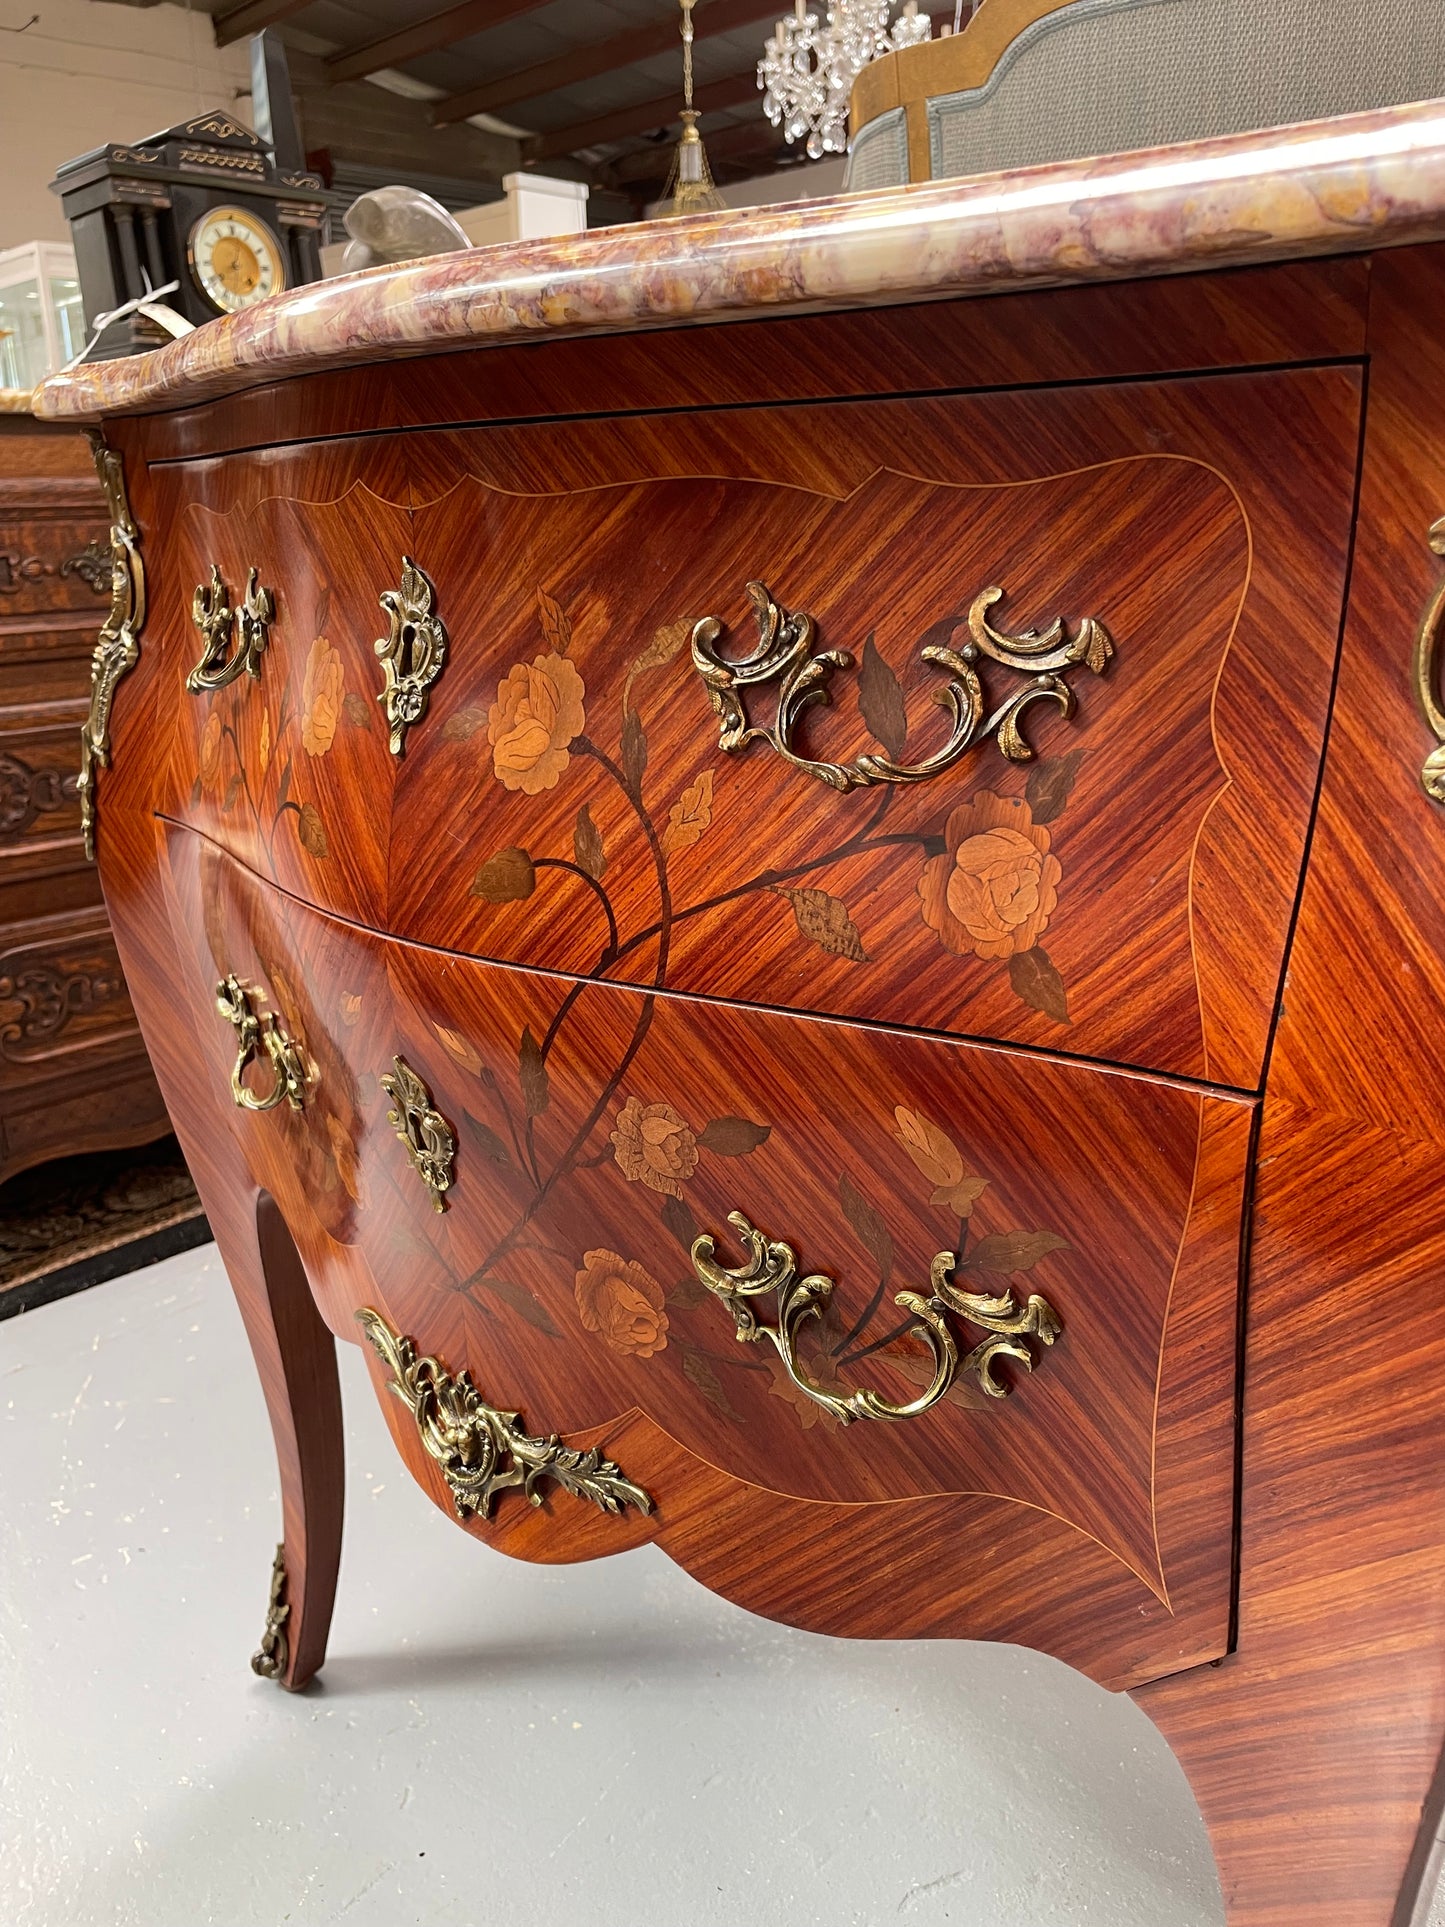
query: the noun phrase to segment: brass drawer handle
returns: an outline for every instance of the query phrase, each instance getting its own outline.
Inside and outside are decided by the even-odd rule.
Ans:
[[[536,1484],[544,1479],[614,1515],[629,1505],[650,1513],[653,1500],[594,1447],[584,1452],[565,1445],[555,1434],[542,1439],[527,1433],[518,1414],[487,1405],[466,1370],[453,1377],[437,1358],[419,1355],[414,1339],[396,1333],[376,1311],[366,1307],[355,1313],[364,1333],[390,1373],[389,1389],[412,1413],[424,1449],[442,1470],[460,1520],[475,1514],[489,1518],[496,1493],[519,1487],[534,1506],[544,1499]]]
[[[241,606],[233,611],[218,565],[212,563],[210,584],[196,586],[192,602],[192,621],[203,639],[202,657],[186,678],[186,690],[195,694],[219,690],[245,673],[258,680],[261,673],[261,658],[268,641],[270,624],[275,620],[275,602],[273,592],[259,585],[257,568],[249,568],[246,590]]]
[[[1075,714],[1076,697],[1063,672],[1080,664],[1099,675],[1114,653],[1113,641],[1101,621],[1085,616],[1072,638],[1060,618],[1043,631],[1012,635],[992,627],[987,614],[1005,595],[1001,587],[988,587],[974,599],[967,616],[968,639],[960,649],[929,644],[921,658],[950,672],[938,701],[952,712],[953,728],[947,744],[919,764],[903,764],[886,755],[867,754],[843,765],[803,757],[793,746],[799,719],[808,706],[828,703],[831,671],[853,666],[853,654],[840,648],[815,651],[816,623],[809,614],[785,610],[761,581],[746,584],[759,632],[758,648],[749,656],[727,662],[716,651],[726,625],[712,616],[695,623],[691,640],[692,660],[720,720],[719,748],[733,754],[755,739],[769,743],[786,761],[842,792],[884,783],[915,783],[945,772],[985,739],[994,738],[1005,758],[1030,761],[1033,754],[1018,725],[1025,709],[1041,700],[1054,703],[1066,719]],[[1031,680],[990,711],[976,664],[983,656],[1029,676]],[[781,678],[774,724],[768,729],[749,723],[740,690]],[[896,715],[878,727],[882,741],[890,734],[902,739],[901,698]],[[865,706],[868,674],[865,649]]]
[[[445,626],[435,614],[435,587],[426,573],[408,556],[403,556],[399,589],[382,592],[379,605],[390,620],[389,634],[375,641],[374,650],[382,665],[385,685],[377,700],[383,703],[389,729],[389,746],[393,756],[404,756],[406,730],[425,715],[430,687],[444,666],[449,639]]]
[[[949,1280],[957,1254],[940,1251],[931,1263],[931,1296],[900,1292],[894,1302],[918,1320],[913,1332],[931,1346],[934,1362],[934,1380],[918,1398],[897,1406],[868,1387],[840,1397],[810,1382],[799,1365],[796,1347],[799,1328],[807,1318],[819,1316],[835,1288],[833,1279],[819,1273],[800,1277],[794,1248],[757,1230],[741,1211],[728,1216],[749,1255],[746,1265],[732,1270],[715,1261],[715,1238],[705,1233],[695,1240],[691,1253],[696,1275],[733,1312],[739,1341],[771,1340],[794,1384],[846,1425],[854,1419],[899,1420],[923,1414],[947,1393],[960,1372],[976,1372],[984,1393],[997,1399],[1008,1395],[1009,1386],[993,1375],[994,1361],[1006,1356],[1031,1372],[1034,1360],[1027,1338],[1050,1347],[1064,1328],[1049,1302],[1035,1293],[1020,1307],[1010,1290],[997,1297],[960,1292]],[[988,1335],[963,1357],[945,1315],[950,1312]],[[750,1301],[770,1292],[777,1294],[777,1321],[770,1325],[760,1321]]]
[[[306,1067],[301,1051],[287,1034],[275,1012],[259,1018],[253,1009],[249,994],[232,973],[215,986],[219,1013],[235,1026],[238,1034],[237,1058],[231,1073],[231,1090],[236,1106],[255,1112],[268,1112],[284,1100],[298,1111],[305,1107]],[[263,1057],[269,1062],[273,1079],[272,1089],[260,1097],[243,1083],[243,1074],[251,1060],[260,1061]]]
[[[1438,747],[1429,754],[1422,767],[1421,780],[1426,794],[1437,803],[1445,804],[1445,713],[1438,698],[1437,663],[1442,637],[1445,633],[1445,580],[1442,580],[1430,602],[1417,636],[1414,658],[1414,676],[1417,698],[1425,721],[1437,739]],[[1445,516],[1433,523],[1427,538],[1434,555],[1445,557]]]

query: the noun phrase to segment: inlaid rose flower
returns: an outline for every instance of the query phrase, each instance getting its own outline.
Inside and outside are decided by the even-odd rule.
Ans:
[[[582,1269],[577,1272],[574,1289],[581,1322],[587,1330],[598,1334],[612,1349],[624,1355],[648,1358],[666,1348],[668,1325],[662,1286],[640,1265],[608,1249],[584,1252]]]
[[[611,1136],[615,1160],[629,1181],[640,1181],[653,1190],[681,1198],[682,1184],[693,1176],[699,1158],[696,1137],[684,1119],[667,1103],[643,1104],[635,1097],[629,1097],[617,1116]]]
[[[918,887],[923,918],[950,952],[1005,960],[1035,947],[1056,905],[1062,866],[1050,852],[1049,830],[1034,823],[1028,802],[984,791],[952,811],[945,826],[945,852],[925,863]]]
[[[344,673],[340,654],[323,635],[315,638],[309,651],[303,681],[302,704],[302,746],[306,753],[314,757],[324,756],[332,746],[343,695]]]
[[[499,685],[497,698],[488,711],[488,737],[492,746],[495,773],[505,787],[531,795],[554,788],[568,765],[570,746],[584,726],[584,684],[574,664],[564,654],[548,653],[511,669]]]

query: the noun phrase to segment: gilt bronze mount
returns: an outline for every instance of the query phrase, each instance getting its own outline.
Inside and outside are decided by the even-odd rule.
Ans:
[[[382,1075],[378,1083],[395,1106],[386,1113],[411,1163],[432,1196],[435,1211],[441,1212],[446,1208],[444,1194],[451,1186],[456,1140],[446,1120],[435,1110],[428,1087],[401,1056],[393,1057],[393,1071]]]
[[[1023,711],[1037,702],[1051,702],[1067,719],[1075,713],[1076,697],[1063,672],[1081,664],[1099,675],[1115,651],[1107,629],[1094,617],[1085,617],[1071,637],[1060,618],[1043,631],[1009,634],[992,627],[987,614],[1005,596],[1001,587],[989,587],[976,596],[967,614],[968,639],[959,647],[927,645],[921,659],[950,672],[936,700],[951,713],[953,726],[946,744],[923,761],[907,765],[888,755],[865,754],[847,763],[822,762],[803,755],[794,745],[800,717],[811,705],[828,703],[831,672],[853,667],[854,656],[845,649],[816,649],[817,626],[811,614],[784,609],[761,581],[746,584],[759,632],[758,648],[749,656],[727,661],[716,650],[726,626],[717,618],[706,617],[693,626],[690,655],[720,722],[719,748],[733,754],[754,741],[766,742],[789,763],[842,792],[887,783],[917,783],[941,774],[990,737],[1010,761],[1030,761],[1034,753],[1019,728]],[[1029,675],[1030,681],[990,709],[977,665],[983,657]],[[780,683],[774,724],[769,728],[750,723],[740,691],[775,680]]]
[[[237,1056],[230,1078],[233,1100],[237,1106],[254,1112],[270,1111],[284,1100],[296,1111],[304,1109],[307,1078],[304,1057],[274,1012],[257,1016],[249,994],[233,973],[216,984],[217,1010],[238,1030]],[[270,1090],[259,1096],[242,1080],[250,1062],[266,1060],[273,1078]]]
[[[231,609],[229,591],[216,564],[211,564],[210,584],[197,585],[192,598],[192,621],[203,639],[202,657],[187,676],[186,689],[194,694],[216,691],[235,681],[244,672],[259,681],[262,657],[275,616],[274,592],[260,585],[257,567],[249,567],[246,590],[240,607]]]
[[[565,1445],[555,1434],[540,1439],[527,1432],[519,1415],[486,1404],[466,1370],[453,1376],[437,1358],[419,1355],[414,1340],[393,1331],[379,1313],[366,1307],[355,1314],[365,1334],[390,1373],[389,1389],[413,1415],[423,1448],[439,1467],[451,1494],[458,1519],[489,1516],[497,1493],[518,1487],[534,1506],[544,1501],[538,1483],[545,1480],[613,1515],[630,1505],[649,1513],[653,1500],[594,1447],[583,1451]]]
[[[975,1373],[987,1397],[1007,1397],[1010,1387],[994,1375],[995,1361],[1007,1357],[1030,1372],[1035,1362],[1028,1338],[1050,1347],[1063,1330],[1060,1319],[1044,1297],[1034,1294],[1021,1306],[1009,1290],[998,1296],[962,1292],[949,1280],[957,1261],[953,1251],[938,1252],[930,1267],[931,1296],[905,1291],[894,1302],[917,1320],[912,1332],[931,1348],[934,1369],[931,1383],[917,1398],[899,1406],[869,1387],[838,1395],[812,1382],[800,1365],[797,1348],[799,1330],[807,1319],[819,1317],[834,1291],[834,1281],[823,1273],[801,1276],[794,1248],[755,1228],[742,1212],[728,1214],[749,1258],[743,1266],[731,1269],[717,1262],[715,1237],[705,1232],[692,1243],[691,1254],[696,1276],[732,1310],[739,1341],[769,1340],[775,1347],[793,1384],[845,1425],[858,1418],[893,1421],[920,1416],[944,1397],[960,1374]],[[947,1319],[948,1313],[984,1331],[986,1336],[963,1356]],[[752,1302],[770,1292],[777,1296],[776,1322],[761,1321]]]
[[[446,657],[449,635],[435,612],[435,588],[428,575],[408,556],[403,556],[400,588],[383,592],[378,601],[390,620],[389,634],[375,641],[375,652],[381,661],[386,685],[376,699],[383,704],[389,728],[389,744],[392,755],[404,756],[406,731],[426,713],[429,688],[439,675]]]
[[[77,785],[86,858],[95,859],[96,787],[98,769],[110,764],[110,712],[117,684],[139,659],[139,638],[146,616],[146,586],[139,531],[129,511],[121,455],[107,446],[98,432],[88,434],[95,467],[106,497],[110,518],[110,562],[111,606],[101,628],[92,659],[91,690],[87,717],[81,728],[82,745]]]
[[[290,1614],[290,1606],[285,1597],[287,1580],[284,1558],[284,1544],[278,1544],[274,1557],[265,1626],[260,1646],[251,1659],[251,1670],[259,1677],[283,1681],[289,1660],[289,1643],[285,1626]]]
[[[1437,740],[1437,746],[1426,758],[1421,771],[1421,781],[1426,794],[1436,803],[1445,804],[1445,710],[1441,704],[1438,688],[1438,661],[1442,637],[1445,633],[1445,579],[1442,579],[1430,601],[1418,632],[1414,656],[1414,680],[1417,698],[1425,721]],[[1426,538],[1434,555],[1445,558],[1445,516],[1432,525]]]

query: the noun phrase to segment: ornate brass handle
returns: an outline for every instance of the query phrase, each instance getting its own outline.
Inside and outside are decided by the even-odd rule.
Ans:
[[[896,1295],[895,1303],[918,1319],[913,1332],[930,1346],[934,1363],[933,1381],[918,1398],[899,1406],[868,1387],[838,1396],[809,1381],[797,1360],[797,1332],[806,1319],[820,1315],[833,1290],[834,1280],[820,1273],[799,1277],[795,1252],[787,1243],[771,1240],[738,1211],[728,1216],[749,1255],[746,1265],[732,1270],[716,1262],[714,1237],[703,1233],[690,1250],[698,1279],[732,1309],[739,1341],[771,1340],[794,1384],[846,1425],[854,1419],[901,1420],[924,1413],[947,1393],[960,1372],[976,1371],[984,1393],[997,1399],[1008,1395],[1009,1385],[993,1376],[994,1361],[1006,1356],[1031,1372],[1034,1360],[1026,1338],[1051,1346],[1063,1327],[1047,1300],[1035,1293],[1020,1307],[1010,1290],[998,1297],[960,1292],[948,1279],[956,1264],[955,1252],[938,1252],[930,1267],[932,1292],[928,1299],[907,1290]],[[951,1313],[988,1334],[961,1359],[958,1344],[944,1314]],[[750,1301],[770,1291],[777,1294],[777,1320],[770,1325],[760,1321]]]
[[[1002,587],[988,587],[974,599],[967,616],[968,640],[958,649],[929,644],[921,658],[950,672],[938,699],[952,714],[953,728],[946,744],[916,765],[898,762],[905,725],[895,684],[890,683],[889,716],[873,724],[881,741],[893,736],[894,755],[865,755],[843,765],[803,757],[793,746],[799,718],[810,705],[828,702],[831,671],[852,667],[853,655],[842,648],[815,652],[816,624],[811,615],[782,608],[761,581],[746,584],[759,631],[758,649],[737,661],[724,661],[715,648],[726,629],[719,619],[707,616],[693,626],[691,658],[720,720],[719,748],[732,754],[756,739],[769,743],[786,761],[842,792],[884,783],[916,783],[943,773],[984,740],[992,737],[1009,760],[1029,761],[1034,753],[1018,727],[1024,709],[1040,701],[1052,702],[1067,719],[1074,714],[1077,698],[1062,672],[1079,664],[1101,674],[1115,649],[1105,625],[1092,617],[1083,618],[1072,638],[1059,618],[1045,630],[1012,635],[992,627],[987,614],[1005,596]],[[1030,682],[989,711],[977,665],[982,656],[1029,675]],[[749,723],[740,690],[781,678],[774,725],[768,729]],[[867,710],[868,664],[865,648],[864,705]]]
[[[1438,747],[1429,754],[1422,767],[1421,780],[1425,792],[1436,803],[1445,804],[1445,713],[1438,696],[1438,659],[1441,641],[1445,633],[1445,580],[1442,581],[1431,600],[1418,632],[1414,658],[1414,675],[1416,694],[1425,721],[1437,739]],[[1445,557],[1445,516],[1433,523],[1427,538],[1431,549],[1437,556]]]
[[[355,1314],[366,1337],[390,1372],[389,1389],[412,1412],[424,1450],[441,1468],[460,1520],[476,1513],[488,1518],[497,1492],[519,1487],[534,1506],[543,1503],[537,1483],[544,1479],[614,1515],[630,1505],[649,1513],[652,1498],[593,1447],[584,1452],[566,1445],[554,1434],[542,1439],[527,1433],[519,1415],[487,1405],[466,1370],[454,1377],[437,1358],[419,1355],[414,1339],[396,1333],[376,1311],[366,1307]]]
[[[234,1025],[238,1034],[237,1058],[231,1074],[232,1097],[237,1106],[255,1112],[269,1111],[285,1100],[296,1110],[304,1109],[306,1082],[306,1065],[300,1049],[286,1033],[275,1012],[259,1017],[253,1010],[249,994],[232,973],[219,982],[216,988],[217,1007],[221,1015]],[[260,1097],[245,1085],[242,1077],[249,1063],[264,1057],[269,1062],[273,1079],[272,1089]]]
[[[261,657],[268,643],[269,627],[276,615],[273,592],[259,585],[257,568],[249,568],[245,596],[239,609],[231,610],[228,591],[217,565],[212,564],[210,584],[196,586],[192,602],[192,621],[203,639],[202,657],[186,678],[186,690],[197,694],[221,689],[246,673],[258,680],[261,673]]]

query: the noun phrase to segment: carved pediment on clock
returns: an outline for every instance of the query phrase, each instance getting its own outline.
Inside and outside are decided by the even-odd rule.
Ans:
[[[224,110],[212,109],[196,115],[138,144],[147,148],[156,148],[173,141],[185,141],[210,146],[236,148],[263,153],[267,151],[264,143],[254,132]]]

